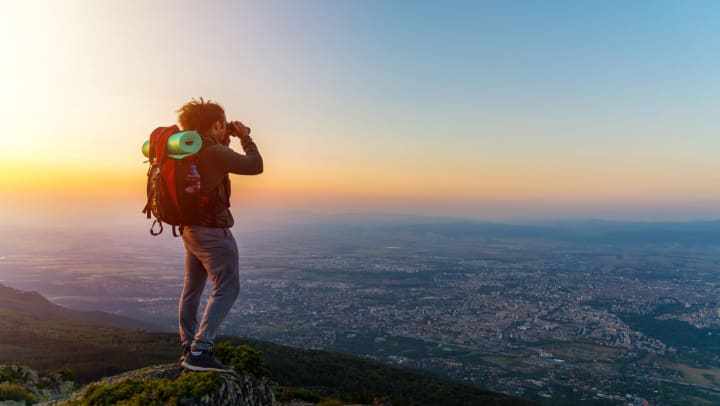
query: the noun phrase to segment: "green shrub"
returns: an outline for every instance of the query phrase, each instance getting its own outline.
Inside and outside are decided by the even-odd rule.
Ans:
[[[323,400],[316,405],[318,406],[343,406],[346,404],[336,399],[325,399]]]
[[[236,371],[257,378],[265,376],[269,373],[264,364],[262,353],[247,345],[240,345],[234,346],[227,342],[218,342],[213,347],[213,352],[215,356],[224,363],[234,367]]]
[[[49,373],[48,376],[57,375],[58,375],[65,381],[70,381],[75,382],[76,378],[74,373],[70,368],[66,367],[55,370]]]
[[[82,398],[78,401],[69,403],[72,405],[156,405],[177,404],[180,399],[187,398],[197,399],[206,394],[215,392],[219,389],[221,384],[216,372],[194,372],[192,373],[184,373],[175,380],[154,378],[146,379],[129,379],[112,384],[101,384],[97,383],[89,385],[84,392]]]
[[[23,387],[14,383],[4,382],[0,384],[0,401],[9,400],[18,401],[24,401],[28,403],[34,399],[34,395],[29,392]]]
[[[0,370],[0,382],[9,382],[13,383],[22,380],[22,375],[20,371],[21,368],[28,368],[17,364],[10,365],[4,365]]]

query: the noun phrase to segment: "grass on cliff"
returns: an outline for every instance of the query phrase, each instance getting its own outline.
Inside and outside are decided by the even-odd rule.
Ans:
[[[56,390],[60,387],[70,383],[68,390],[72,388],[75,378],[71,370],[65,369],[55,370],[44,376],[36,374],[36,372],[27,366],[16,363],[6,365],[0,365],[0,402],[7,401],[25,402],[27,405],[47,397],[40,392],[43,390]]]
[[[130,378],[112,383],[95,383],[88,385],[82,394],[81,398],[67,403],[71,406],[100,405],[175,405],[184,404],[191,400],[197,400],[208,394],[216,393],[220,388],[222,383],[217,372],[194,372],[184,371],[177,379],[147,378]],[[224,363],[231,365],[241,374],[260,378],[264,376],[268,371],[263,362],[263,357],[260,352],[246,345],[233,345],[227,342],[221,342],[214,346],[215,355]],[[338,399],[317,396],[308,390],[299,388],[290,391],[280,390],[286,396],[288,401],[295,399],[311,400],[319,406],[341,406],[345,404]]]
[[[0,402],[5,401],[13,401],[31,403],[36,397],[22,386],[18,384],[9,382],[2,382],[0,385]]]
[[[100,405],[178,405],[182,400],[191,399],[198,399],[208,393],[213,393],[220,388],[221,382],[216,372],[185,372],[174,380],[155,378],[142,379],[131,378],[110,384],[100,383],[92,383],[84,390],[81,399],[68,402],[68,406]]]
[[[148,378],[144,379],[136,378],[131,378],[109,384],[100,382],[91,384],[84,390],[81,398],[68,404],[73,406],[82,405],[174,405],[179,404],[188,399],[199,399],[205,394],[217,392],[221,385],[221,381],[216,372],[195,372],[183,371],[177,379]],[[223,362],[234,367],[239,373],[259,378],[267,372],[263,364],[262,353],[246,345],[240,345],[234,346],[226,342],[214,345],[215,355]]]

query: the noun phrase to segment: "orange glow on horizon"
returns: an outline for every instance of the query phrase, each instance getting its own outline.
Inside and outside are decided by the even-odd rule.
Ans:
[[[651,169],[629,171],[621,167],[572,171],[561,168],[519,168],[508,165],[492,167],[488,165],[480,170],[451,170],[446,173],[416,173],[409,169],[386,173],[381,170],[340,169],[333,171],[307,167],[305,171],[292,171],[288,168],[268,169],[259,176],[231,176],[235,198],[248,195],[254,200],[266,202],[283,201],[290,199],[334,201],[370,200],[384,198],[409,201],[420,199],[435,201],[479,201],[527,200],[565,202],[670,201],[698,199],[718,199],[717,189],[709,190],[698,182],[656,176]],[[65,201],[91,200],[96,202],[144,198],[146,177],[144,165],[133,171],[107,168],[88,168],[55,164],[33,165],[16,162],[5,162],[0,165],[0,186],[7,196],[59,199]]]

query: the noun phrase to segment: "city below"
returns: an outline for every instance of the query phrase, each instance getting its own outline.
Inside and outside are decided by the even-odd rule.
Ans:
[[[699,404],[720,403],[720,273],[720,223],[657,223],[562,222],[513,225],[447,220],[407,221],[347,222],[335,224],[298,224],[251,230],[235,230],[241,253],[241,294],[223,326],[223,334],[251,337],[299,347],[332,350],[373,358],[390,364],[423,369],[465,383],[549,404],[581,402],[588,404],[677,404],[691,399]],[[182,287],[184,254],[181,239],[141,237],[128,232],[79,235],[69,239],[69,232],[48,232],[26,244],[34,230],[18,228],[0,241],[0,280],[11,287],[39,291],[57,303],[71,308],[101,310],[155,323],[167,332],[177,330],[177,302]]]

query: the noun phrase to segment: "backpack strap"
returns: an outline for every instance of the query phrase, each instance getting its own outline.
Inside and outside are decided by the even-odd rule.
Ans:
[[[162,222],[157,219],[155,219],[150,229],[150,234],[154,236],[156,236],[162,233],[163,229],[163,227]],[[154,230],[156,223],[159,227],[159,229],[156,233]]]

